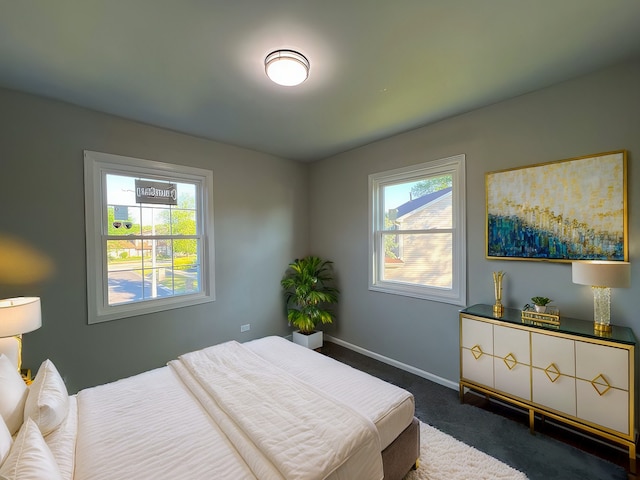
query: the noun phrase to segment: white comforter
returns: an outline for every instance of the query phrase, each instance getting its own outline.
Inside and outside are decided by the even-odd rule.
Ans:
[[[319,355],[312,350],[301,347],[281,337],[270,336],[243,343],[243,345],[270,363],[279,367],[339,402],[348,406],[373,422],[378,430],[382,449],[386,448],[412,421],[415,410],[414,396],[407,391],[396,386],[323,355]]]
[[[215,403],[215,408],[207,408],[210,414],[229,438],[245,435],[250,446],[254,446],[275,467],[271,472],[261,471],[260,479],[322,479],[327,478],[346,479],[365,478],[369,479],[382,478],[381,448],[375,426],[368,420],[344,405],[336,402],[312,387],[264,360],[237,342],[230,342],[181,356],[179,361],[169,362],[174,369],[178,363],[189,371]],[[241,453],[248,463],[256,453],[250,447]],[[189,378],[183,373],[181,378]]]
[[[379,437],[372,422],[273,365],[235,341],[185,355],[170,363],[170,367],[153,371],[128,379],[80,392],[77,398],[79,420],[74,478],[80,480],[167,478],[194,479],[239,479],[248,478],[271,479],[379,479],[383,477]]]
[[[226,479],[253,480],[257,479],[231,444],[184,386],[179,378],[167,366],[112,383],[84,390],[77,394],[78,422],[74,480],[108,480],[179,479],[183,480]]]

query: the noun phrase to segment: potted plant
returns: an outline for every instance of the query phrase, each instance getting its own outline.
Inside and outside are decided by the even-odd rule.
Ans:
[[[531,298],[531,299],[534,304],[536,312],[540,313],[544,313],[545,312],[547,307],[546,307],[552,300],[546,297],[536,296]]]
[[[315,256],[307,256],[301,259],[297,259],[290,263],[281,282],[285,295],[288,323],[299,330],[293,333],[293,341],[313,349],[322,347],[322,331],[316,331],[317,324],[331,324],[335,317],[331,311],[326,309],[328,305],[337,303],[339,291],[333,286],[332,262]]]

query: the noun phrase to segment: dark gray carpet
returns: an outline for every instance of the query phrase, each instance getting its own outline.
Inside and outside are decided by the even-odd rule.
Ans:
[[[370,358],[326,340],[322,353],[412,392],[416,402],[416,416],[422,421],[433,426],[457,439],[494,457],[524,473],[532,480],[560,479],[565,480],[626,480],[628,476],[624,468],[539,432],[531,436],[528,427],[528,417],[524,414],[521,422],[492,413],[476,406],[460,403],[458,392],[425,379]],[[608,450],[612,447],[602,446]]]

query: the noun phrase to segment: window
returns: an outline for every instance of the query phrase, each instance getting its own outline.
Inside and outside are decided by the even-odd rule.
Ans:
[[[96,152],[85,151],[85,200],[88,296],[88,315],[90,324],[212,301],[216,298],[214,288],[213,208],[212,195],[213,175],[211,171]]]
[[[405,168],[369,175],[370,216],[369,279],[369,290],[403,295],[461,305],[466,305],[465,184],[465,155],[458,155],[453,157]]]

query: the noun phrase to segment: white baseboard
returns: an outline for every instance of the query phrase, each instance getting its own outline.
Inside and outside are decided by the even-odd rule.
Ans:
[[[434,382],[441,385],[459,391],[459,384],[457,383],[409,365],[373,352],[347,342],[329,335],[325,334],[324,338],[328,341],[332,342],[359,353],[382,362]]]

